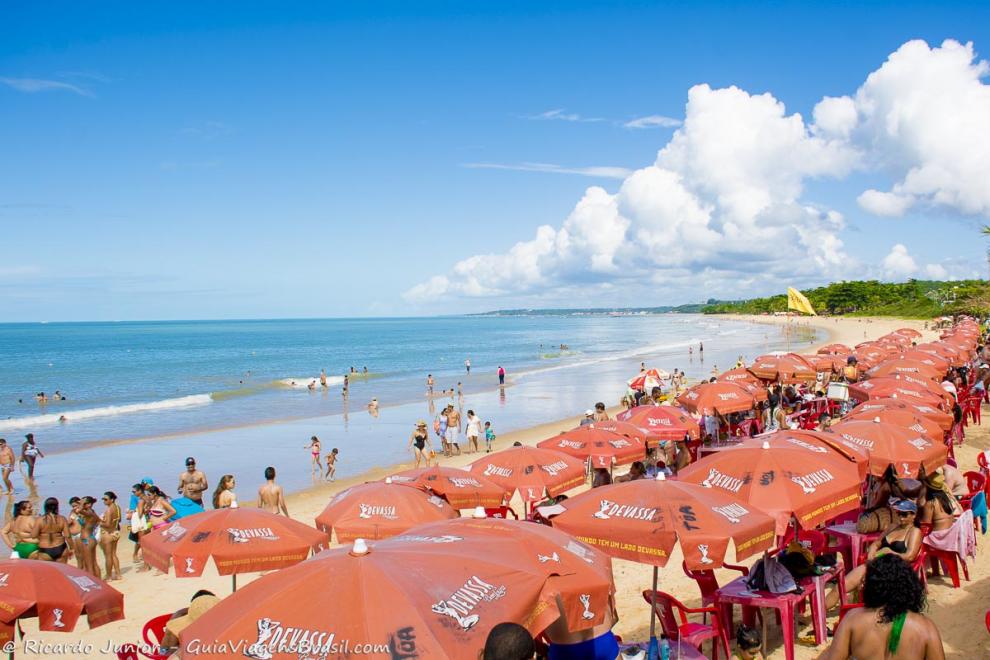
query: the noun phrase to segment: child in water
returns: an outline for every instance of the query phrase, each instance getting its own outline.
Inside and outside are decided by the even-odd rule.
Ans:
[[[485,432],[486,453],[491,453],[493,443],[496,437],[490,421],[486,421],[484,426]]]
[[[338,448],[333,448],[326,456],[326,461],[327,465],[325,478],[332,482],[335,480],[336,465],[336,461],[338,457]]]

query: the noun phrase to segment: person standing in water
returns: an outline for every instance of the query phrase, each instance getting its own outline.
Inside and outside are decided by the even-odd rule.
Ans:
[[[499,385],[504,385],[505,381],[505,371],[503,367],[499,366],[497,370],[498,377],[499,381]]]
[[[434,380],[432,374],[428,374],[427,381],[426,380],[427,388],[427,392],[428,396],[432,397],[434,390]]]
[[[464,364],[466,371],[467,375],[471,374],[470,373],[471,367],[471,363],[470,358],[466,358]]]
[[[40,457],[43,458],[44,456],[43,452],[36,446],[34,436],[31,432],[25,435],[26,440],[22,445],[21,461],[27,464],[28,468],[27,478],[33,481],[36,460]]]
[[[320,379],[320,383],[323,388],[327,388],[328,386],[326,373],[325,369],[321,369],[320,376],[319,381]]]
[[[311,451],[311,476],[319,477],[322,473],[323,469],[321,461],[321,444],[317,436],[311,436],[311,444],[307,446]]]
[[[2,478],[5,489],[4,494],[8,495],[13,493],[13,487],[10,479],[10,475],[13,469],[16,458],[12,449],[7,444],[5,439],[0,438],[0,472],[2,472]]]
[[[276,469],[270,466],[265,469],[264,475],[267,483],[260,487],[258,493],[258,502],[259,506],[262,510],[277,514],[282,513],[287,517],[289,516],[285,501],[282,486],[275,484]]]
[[[338,458],[338,448],[333,448],[326,456],[326,473],[325,478],[331,482],[335,481],[336,466],[336,462]]]

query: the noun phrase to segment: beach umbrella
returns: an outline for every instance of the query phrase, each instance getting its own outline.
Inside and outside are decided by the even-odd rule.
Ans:
[[[943,405],[944,397],[934,394],[923,388],[912,386],[908,383],[899,381],[888,377],[883,377],[859,382],[849,385],[848,390],[850,397],[857,401],[866,401],[871,399],[886,398],[896,395],[900,399],[910,399],[917,403],[925,403],[937,407]]]
[[[339,543],[350,542],[357,538],[370,539],[381,539],[402,534],[410,528],[421,524],[459,517],[459,512],[439,496],[426,493],[418,488],[386,479],[385,481],[371,482],[347,488],[334,496],[323,511],[316,518],[316,527],[328,534],[335,533]]]
[[[936,353],[932,352],[921,351],[914,348],[910,348],[896,356],[901,359],[909,360],[923,364],[937,372],[944,374],[951,368],[950,360]]]
[[[141,549],[146,563],[165,573],[174,565],[176,578],[192,578],[200,576],[211,557],[220,575],[232,575],[232,584],[236,591],[236,574],[273,570],[286,567],[304,560],[312,552],[318,552],[329,545],[329,535],[288,517],[253,508],[235,508],[211,510],[173,521],[141,538]]]
[[[953,403],[952,395],[944,390],[939,382],[916,374],[901,373],[894,375],[872,377],[868,380],[859,384],[872,383],[876,386],[893,387],[900,387],[915,391],[920,391],[933,398],[943,400],[950,408]]]
[[[882,476],[892,464],[895,468],[895,472],[902,478],[916,478],[922,466],[929,475],[947,462],[947,447],[943,442],[931,440],[928,436],[909,428],[883,422],[878,417],[873,420],[856,419],[837,423],[831,427],[832,433],[851,443],[865,448],[870,453],[870,471],[875,476]]]
[[[584,463],[580,460],[558,451],[544,448],[524,446],[515,446],[494,453],[477,460],[470,465],[471,472],[487,477],[510,492],[518,491],[524,502],[531,503],[542,499],[545,493],[552,497],[556,496],[585,483],[586,472]]]
[[[833,343],[820,347],[817,351],[818,354],[823,355],[832,354],[845,356],[852,353],[853,349],[845,344],[837,343]]]
[[[230,649],[242,649],[245,657],[275,660],[354,657],[354,643],[373,645],[363,655],[396,658],[450,658],[454,660],[476,660],[492,627],[502,622],[517,622],[537,636],[562,615],[570,631],[582,631],[604,623],[612,605],[614,586],[609,557],[561,532],[543,525],[493,519],[462,519],[427,524],[398,537],[329,550],[303,563],[260,578],[212,608],[180,634],[180,657],[210,660],[230,657]],[[193,647],[200,640],[210,640],[207,650]]]
[[[700,428],[697,422],[677,407],[669,406],[638,406],[618,414],[616,418],[640,429],[645,433],[647,446],[655,446],[659,440],[683,440],[686,436],[693,440],[698,440],[700,436]]]
[[[639,438],[632,438],[607,430],[586,425],[557,435],[539,442],[538,447],[557,451],[590,463],[595,468],[609,469],[614,465],[628,464],[645,457],[647,445]]]
[[[424,468],[412,469],[394,474],[389,477],[393,483],[410,485],[423,490],[428,490],[443,498],[455,509],[465,509],[479,506],[488,508],[501,507],[509,495],[503,487],[482,476],[471,473],[461,468],[435,466]]]
[[[827,354],[825,355],[802,356],[815,368],[816,372],[823,372],[841,373],[848,362],[845,355]]]
[[[749,371],[762,380],[778,381],[784,383],[812,382],[816,380],[817,374],[815,367],[802,356],[792,353],[780,355],[765,355],[757,357],[749,368]]]
[[[916,339],[922,337],[922,333],[915,329],[911,328],[900,328],[902,329],[895,330],[893,334],[897,334],[906,337],[910,340]]]
[[[820,447],[807,447],[778,440],[772,442],[763,436],[742,441],[739,445],[725,449],[679,471],[678,480],[699,484],[736,497],[745,503],[774,517],[777,536],[784,534],[793,516],[803,528],[810,529],[842,513],[858,509],[862,478],[855,463],[833,452],[822,453]]]
[[[747,383],[753,385],[762,386],[762,382],[745,367],[739,367],[723,372],[716,377],[716,381],[725,382],[729,382],[739,384]]]
[[[0,644],[9,649],[15,644],[16,626],[18,619],[38,617],[39,630],[51,632],[72,632],[81,616],[85,615],[90,629],[124,618],[124,596],[104,581],[76,567],[57,562],[22,559],[0,560]]]
[[[875,410],[870,410],[867,404],[863,404],[844,416],[841,421],[863,420],[872,421],[877,418],[881,422],[891,424],[912,430],[934,440],[943,438],[944,432],[936,421],[905,408],[894,408],[882,406]]]
[[[635,390],[641,390],[649,392],[653,387],[661,387],[663,382],[670,379],[670,374],[663,370],[652,368],[638,374],[627,382],[629,388]]]
[[[920,361],[903,358],[892,358],[868,370],[866,374],[872,378],[887,376],[908,375],[940,382],[945,372],[932,364]]]
[[[598,429],[618,434],[638,441],[642,443],[646,443],[646,435],[642,429],[626,421],[619,419],[617,414],[616,419],[612,419],[593,422],[589,424],[585,424],[580,428]],[[657,406],[641,406],[644,407],[659,407]]]
[[[960,346],[953,345],[947,342],[934,342],[915,346],[913,350],[941,357],[949,362],[950,366],[955,367],[963,366],[966,362],[968,351]]]
[[[175,510],[175,514],[171,520],[176,520],[199,513],[205,512],[204,507],[191,499],[187,497],[172,499],[171,504]]]
[[[752,409],[756,403],[756,398],[753,392],[737,383],[723,382],[716,382],[697,385],[689,389],[677,398],[677,402],[687,410],[702,415],[711,415],[717,412],[724,415],[734,412],[740,412]]]
[[[899,397],[895,392],[891,397],[871,399],[858,405],[853,409],[852,413],[867,415],[873,415],[878,411],[887,409],[905,411],[934,422],[944,431],[950,431],[954,423],[953,415],[940,409],[936,406],[916,399],[912,397]]]
[[[855,464],[859,473],[861,480],[865,480],[869,472],[870,455],[866,448],[851,444],[843,441],[833,433],[805,430],[796,430],[784,429],[761,435],[758,439],[747,440],[752,443],[760,443],[764,440],[770,441],[772,447],[783,446],[798,446],[823,454],[832,452]]]

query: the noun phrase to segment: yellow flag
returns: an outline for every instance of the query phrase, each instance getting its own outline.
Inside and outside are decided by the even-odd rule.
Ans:
[[[789,286],[787,290],[788,302],[788,309],[795,310],[799,312],[811,315],[817,315],[809,301],[801,292]]]

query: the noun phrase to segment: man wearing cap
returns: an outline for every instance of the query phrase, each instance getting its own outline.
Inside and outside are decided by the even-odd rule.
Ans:
[[[589,425],[594,423],[594,411],[590,409],[585,411],[585,417],[581,420],[580,425],[581,426]]]
[[[208,488],[208,482],[205,474],[196,468],[196,460],[192,457],[188,457],[185,462],[186,470],[180,473],[180,480],[178,490],[179,493],[203,507],[202,495]]]

